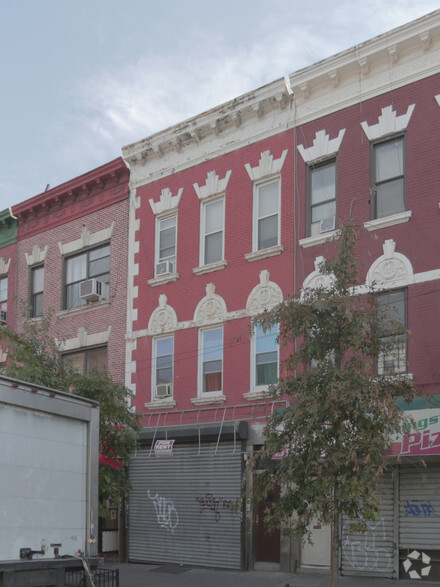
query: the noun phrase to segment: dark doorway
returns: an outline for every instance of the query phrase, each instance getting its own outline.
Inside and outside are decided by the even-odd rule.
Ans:
[[[280,563],[280,529],[278,528],[270,534],[264,521],[268,511],[273,511],[273,504],[279,500],[279,488],[273,491],[269,491],[265,498],[258,503],[256,507],[255,529],[256,549],[256,562],[261,562]]]

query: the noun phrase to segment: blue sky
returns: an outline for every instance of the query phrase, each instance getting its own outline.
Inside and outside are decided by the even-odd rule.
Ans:
[[[2,81],[0,96],[0,210],[41,193],[48,183],[53,187],[120,156],[122,147],[212,107],[437,9],[439,2],[428,0],[366,0],[358,3],[351,0],[270,0],[161,0],[20,0],[3,2],[0,26],[0,61]]]

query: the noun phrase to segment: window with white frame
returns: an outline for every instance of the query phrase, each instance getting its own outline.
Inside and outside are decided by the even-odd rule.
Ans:
[[[86,299],[81,293],[81,283],[87,280],[95,280],[90,282],[90,300],[94,297],[97,299],[108,297],[108,286],[110,278],[110,245],[106,244],[66,258],[65,262],[64,309],[79,307],[86,304]],[[96,287],[96,293],[92,290]],[[101,284],[105,284],[103,288]]]
[[[173,393],[173,376],[174,354],[174,336],[155,338],[153,344],[153,399],[158,400],[166,399],[172,397]]]
[[[405,151],[405,137],[403,135],[372,144],[372,164],[373,182],[371,203],[372,207],[372,219],[381,218],[402,212],[406,210]]]
[[[251,361],[251,386],[254,388],[267,388],[268,386],[277,382],[279,374],[279,346],[277,340],[279,331],[278,325],[274,325],[265,331],[258,322],[255,326],[253,337],[251,341],[251,350],[252,354]]]
[[[201,203],[201,252],[200,265],[208,265],[220,261],[224,259],[224,197],[216,200]]]
[[[30,273],[30,317],[39,317],[43,315],[44,291],[44,265],[40,265],[31,268]]]
[[[308,236],[315,236],[335,229],[336,223],[336,161],[333,160],[309,166],[309,209]]]
[[[280,180],[276,179],[262,183],[255,184],[254,191],[254,251],[262,250],[279,245],[280,239]]]
[[[381,339],[382,347],[377,360],[377,373],[382,375],[387,374],[406,373],[407,369],[406,316],[406,290],[395,290],[378,294],[379,308],[384,321],[383,335]]]
[[[157,277],[176,272],[176,257],[177,235],[177,214],[156,219],[156,252],[155,275]]]
[[[0,278],[0,323],[6,323],[7,315],[7,311],[8,289],[8,278],[9,277],[5,276]]]
[[[199,388],[203,394],[206,393],[220,394],[222,392],[223,354],[223,327],[218,327],[214,328],[200,330],[199,372]]]

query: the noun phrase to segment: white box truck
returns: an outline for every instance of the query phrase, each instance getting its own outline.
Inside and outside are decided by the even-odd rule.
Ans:
[[[74,395],[0,376],[0,587],[35,585],[64,585],[64,569],[84,564],[78,557],[79,553],[92,559],[97,555],[99,440],[99,403]]]

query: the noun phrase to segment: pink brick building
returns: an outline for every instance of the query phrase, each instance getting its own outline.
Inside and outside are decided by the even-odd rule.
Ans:
[[[247,475],[244,499],[241,481],[246,460],[263,443],[262,424],[265,414],[284,405],[267,399],[267,386],[279,376],[279,352],[274,333],[249,332],[251,317],[301,289],[323,283],[318,261],[333,254],[338,222],[352,217],[364,230],[357,248],[362,291],[373,287],[412,333],[408,341],[402,339],[392,352],[379,356],[377,371],[411,377],[420,393],[439,394],[438,334],[440,266],[438,257],[440,116],[440,11],[290,75],[289,83],[279,80],[123,149],[130,171],[129,286],[126,382],[136,395],[133,404],[144,426],[140,447],[130,471],[133,484],[127,552],[131,560],[210,565],[244,569],[265,565],[283,569],[329,567],[330,528],[313,529],[314,547],[275,535],[268,538],[261,524],[261,513],[276,496],[268,496],[266,504],[252,504],[252,475]],[[420,402],[413,405],[419,425],[407,442],[415,447],[404,468],[392,460],[386,476],[380,520],[359,537],[349,532],[350,521],[342,520],[341,573],[409,577],[408,554],[414,549],[440,554],[435,518],[440,515],[438,448],[422,440],[423,429],[440,436],[440,411]],[[422,484],[415,462],[429,449],[431,461]]]
[[[85,371],[106,368],[115,379],[123,382],[125,355],[124,342],[125,332],[128,211],[128,168],[120,158],[13,207],[13,212],[19,223],[17,243],[17,275],[16,296],[30,307],[31,318],[36,319],[53,311],[51,335],[59,340],[61,351],[70,357],[77,367]],[[20,331],[23,317],[17,309],[13,326]]]

